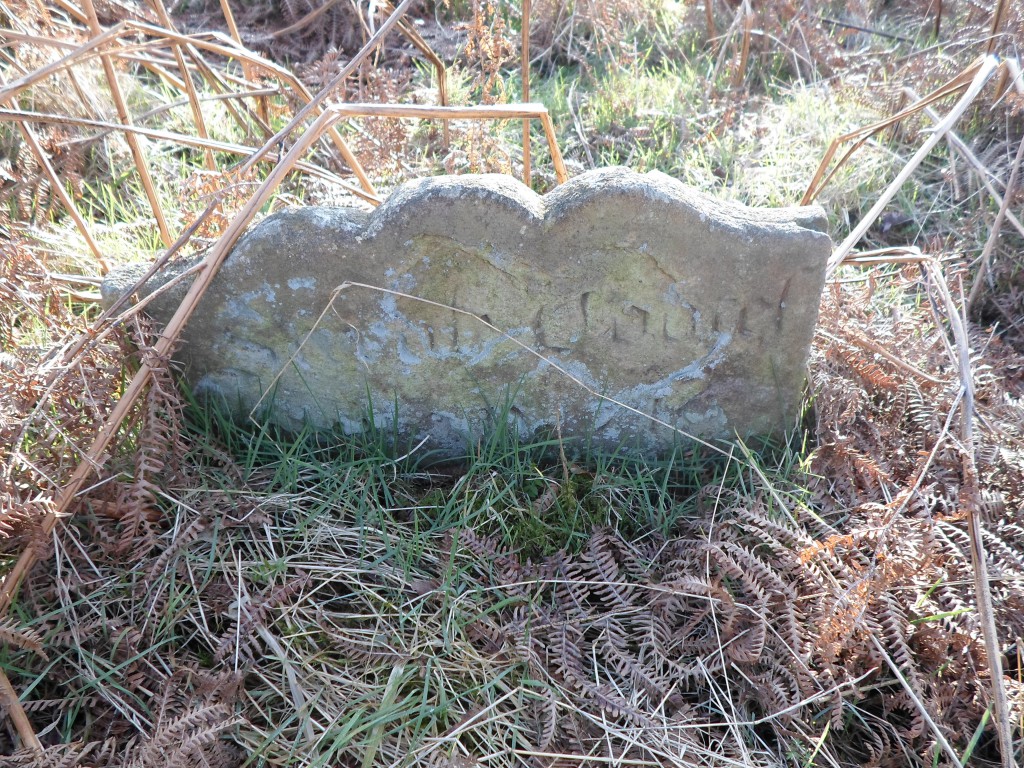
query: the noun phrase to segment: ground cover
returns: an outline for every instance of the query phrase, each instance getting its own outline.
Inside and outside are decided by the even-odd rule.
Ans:
[[[567,453],[557,439],[529,445],[500,430],[445,468],[389,452],[385,436],[280,435],[264,425],[237,425],[183,391],[150,323],[137,312],[101,315],[94,286],[112,262],[217,251],[238,216],[310,201],[365,205],[407,176],[476,170],[525,173],[520,122],[438,122],[370,117],[337,123],[337,135],[304,151],[273,136],[387,24],[389,7],[371,18],[352,3],[238,7],[238,44],[219,7],[106,4],[5,4],[0,102],[0,456],[0,705],[0,765],[1012,765],[1021,755],[1024,540],[1024,376],[1018,175],[1022,129],[1016,62],[1024,21],[1010,3],[822,4],[537,3],[532,5],[530,95],[548,107],[569,172],[615,163],[665,171],[708,191],[758,205],[798,204],[834,138],[887,117],[966,72],[958,87],[929,106],[942,117],[975,78],[981,91],[920,165],[910,163],[937,120],[922,110],[875,131],[817,192],[839,245],[811,357],[806,410],[785,441],[683,449],[661,462]],[[451,104],[503,104],[522,94],[522,3],[453,2],[415,8],[330,96],[350,101],[437,104],[438,74],[417,36],[445,60]],[[531,184],[542,192],[557,181],[542,125],[532,124]],[[85,50],[68,68],[33,74],[119,22],[127,25],[102,58]],[[968,69],[989,48],[1005,56],[1001,70]],[[151,131],[135,148],[119,124]],[[887,186],[905,168],[910,178],[888,197]],[[242,162],[266,146],[270,163]],[[132,392],[138,400],[104,427]]]

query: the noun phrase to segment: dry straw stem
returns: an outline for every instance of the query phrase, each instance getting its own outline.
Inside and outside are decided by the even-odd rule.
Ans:
[[[741,42],[738,64],[733,73],[732,82],[732,87],[737,88],[742,85],[746,74],[749,57],[754,17],[749,0],[744,0],[738,13],[742,13],[743,36]]]
[[[961,154],[976,171],[980,180],[986,189],[1001,209],[1005,207],[1003,197],[991,182],[992,174],[964,141],[953,131],[949,131],[946,136],[946,140],[957,152]],[[1006,217],[1022,237],[1024,237],[1024,225],[1013,212],[1006,208]],[[934,123],[939,123],[941,119],[933,109],[926,107],[924,111]],[[919,98],[911,89],[905,89],[909,96],[915,100]]]
[[[0,109],[0,122],[21,122],[26,121],[64,125],[75,125],[100,129],[107,131],[119,131],[141,135],[149,138],[248,157],[252,155],[256,148],[245,145],[211,139],[203,139],[173,132],[124,125],[97,120],[44,113],[19,111]],[[296,163],[295,169],[335,184],[375,205],[380,205],[381,199],[351,184],[344,179],[311,163],[301,161]],[[267,158],[266,162],[273,162],[275,158]]]
[[[290,122],[270,139],[242,168],[243,173],[248,172],[257,162],[289,136],[311,115],[320,112],[322,105],[340,84],[346,80],[379,45],[385,37],[398,23],[416,0],[403,0],[393,12],[340,72],[319,91],[315,97],[310,98],[307,103],[293,118]],[[372,194],[376,193],[367,179],[363,186]]]
[[[26,121],[18,120],[18,128],[24,139],[38,163],[42,166],[50,181],[50,187],[57,196],[64,208],[71,217],[97,262],[103,275],[109,272],[110,267],[99,246],[93,237],[90,229],[71,198],[34,133]]]
[[[286,83],[307,104],[289,125],[294,125],[301,116],[310,112],[310,107],[316,100],[304,85],[288,70],[274,64],[243,48],[238,48],[233,45],[222,45],[139,22],[133,22],[130,26],[149,35],[169,41],[180,41],[193,47],[230,58],[236,58],[266,71],[279,80]],[[328,131],[328,135],[359,181],[366,193],[376,198],[376,191],[359,161],[338,132],[333,128]],[[243,168],[243,173],[249,171],[257,161],[266,156],[272,148],[278,146],[286,134],[278,133],[250,158]],[[194,54],[198,66],[202,59]],[[322,100],[322,93],[317,98]],[[265,132],[271,133],[268,127]]]
[[[1010,202],[1015,199],[1021,164],[1024,159],[1024,137],[1019,143],[1005,190],[1005,198],[1000,201],[999,209],[992,226],[981,256],[981,261],[966,303],[965,311],[969,312],[981,291],[990,268],[993,253],[1000,237],[1004,220],[1007,216]]]
[[[41,81],[89,55],[97,48],[127,32],[127,22],[121,22],[101,34],[96,36],[58,60],[40,68],[10,83],[0,90],[0,103],[5,103],[22,91],[37,82]],[[9,38],[9,33],[4,30],[0,30],[0,38]]]
[[[419,33],[414,26],[408,23],[404,18],[398,22],[398,28],[423,55],[434,68],[438,83],[438,99],[441,106],[449,106],[447,71],[444,63],[428,43]],[[449,126],[446,121],[442,126],[443,132],[443,142],[446,149],[450,142]],[[393,12],[393,5],[389,2],[385,2],[382,7],[389,12]]]
[[[126,138],[163,242],[166,247],[173,242],[159,198],[149,170],[148,161],[136,136],[127,133]],[[117,79],[117,75],[110,56],[101,52],[100,56],[108,85],[120,122],[130,126],[131,121],[127,107]],[[87,14],[90,28],[94,36],[102,35],[104,31],[100,25],[92,0],[82,0],[84,8]]]
[[[973,64],[960,74],[935,90],[919,101],[881,121],[840,136],[833,140],[821,161],[800,203],[802,205],[809,205],[854,153],[873,135],[894,125],[901,120],[922,110],[928,105],[958,92],[969,85],[986,61],[982,59]],[[839,147],[850,141],[854,142],[829,172],[828,169]]]
[[[271,39],[277,39],[299,31],[305,28],[319,17],[334,7],[339,4],[340,0],[328,0],[295,22],[285,27],[273,31],[270,35]]]
[[[59,60],[17,80],[0,90],[0,103],[4,103],[25,89],[83,58],[99,45],[96,41],[106,42],[120,35],[136,31],[154,38],[161,44],[183,49],[215,89],[228,90],[227,86],[215,74],[198,53],[198,48],[228,58],[236,58],[246,64],[265,71],[287,85],[308,104],[313,101],[313,96],[291,72],[270,62],[247,50],[230,45],[222,45],[141,22],[122,22]],[[357,158],[335,129],[331,129],[328,134],[346,162],[358,179],[365,193],[360,195],[371,202],[378,203],[379,199],[373,186]],[[228,100],[226,104],[242,128],[246,129],[245,122]],[[268,143],[257,154],[259,159],[266,155],[273,143]],[[267,135],[271,132],[264,122],[257,120]],[[190,78],[187,68],[180,73],[185,81]],[[253,158],[246,165],[246,171],[253,166]],[[129,137],[130,145],[138,141]],[[110,61],[106,54],[103,61]],[[121,123],[129,122],[122,118]]]
[[[711,98],[719,75],[725,63],[725,59],[728,53],[730,41],[738,28],[739,28],[744,17],[744,6],[740,5],[729,27],[726,32],[721,38],[721,42],[714,68],[708,82],[706,97]]]
[[[529,55],[531,0],[523,0],[522,11],[521,56],[522,101],[528,103],[530,96],[530,59]],[[530,121],[524,119],[522,129],[523,167],[523,179],[526,186],[531,186]]]
[[[204,269],[190,288],[179,307],[154,345],[152,355],[146,357],[98,433],[93,443],[41,523],[42,536],[49,535],[60,518],[66,515],[85,482],[106,459],[106,451],[135,402],[142,394],[152,373],[148,359],[167,359],[184,326],[230,251],[254,215],[269,199],[275,190],[313,143],[339,116],[331,111],[317,118],[270,174],[251,199],[236,216],[203,262]],[[38,557],[36,548],[29,546],[22,553],[0,585],[0,615],[4,615],[9,608],[16,589]]]
[[[1003,768],[1016,768],[1009,705],[1004,685],[1001,659],[1002,655],[998,639],[994,608],[989,581],[987,560],[978,513],[981,507],[974,447],[974,386],[966,324],[952,297],[939,264],[934,261],[923,261],[922,265],[933,279],[945,305],[947,317],[955,340],[957,357],[956,362],[961,381],[962,415],[960,438],[964,469],[966,511],[972,561],[975,592],[984,639],[993,697],[995,726],[997,731]]]
[[[240,34],[233,13],[231,9],[229,0],[220,0],[220,6],[230,33],[231,37],[240,48],[244,48]],[[256,83],[255,71],[250,63],[242,60],[242,69],[246,80],[252,83]],[[259,99],[259,104],[260,116],[264,122],[269,121],[269,109],[265,99]],[[162,21],[166,26],[171,27],[172,25],[166,22]],[[154,0],[159,3],[162,0]]]
[[[717,31],[714,19],[713,6],[713,0],[704,0],[705,20],[708,40],[713,42],[716,37]]]
[[[163,254],[159,256],[137,282],[136,287],[121,296],[102,312],[92,325],[77,337],[62,354],[59,361],[51,370],[46,379],[44,391],[40,393],[37,403],[32,413],[24,420],[21,431],[11,444],[18,447],[23,443],[29,426],[39,413],[45,409],[55,388],[63,376],[74,367],[74,362],[87,348],[100,342],[118,325],[136,314],[159,295],[178,283],[203,269],[206,264],[198,263],[131,306],[121,314],[117,314],[139,286],[143,285],[161,269],[190,239],[217,207],[221,195],[217,195],[196,219]]]
[[[962,403],[960,438],[960,447],[965,481],[964,506],[968,526],[977,609],[985,646],[994,707],[994,721],[999,743],[1003,768],[1017,768],[1014,754],[1009,705],[1004,684],[999,641],[987,567],[987,562],[978,513],[981,507],[974,453],[974,390],[973,375],[970,365],[970,352],[965,320],[956,306],[943,274],[941,264],[931,256],[907,254],[900,259],[900,263],[917,262],[941,297],[954,339],[955,347],[952,352],[961,382],[960,399]],[[839,263],[856,264],[864,262],[855,255]],[[921,703],[920,708],[928,721],[932,720]],[[876,258],[869,263],[882,263]]]
[[[891,353],[881,345],[866,337],[853,336],[849,339],[842,339],[819,328],[818,334],[832,343],[839,344],[849,347],[857,347],[881,356],[900,369],[917,379],[932,384],[942,386],[949,383],[919,370]]]
[[[330,106],[330,110],[336,114],[349,117],[371,116],[378,117],[434,119],[503,120],[520,118],[540,120],[546,135],[558,183],[564,183],[568,177],[550,116],[545,106],[539,103],[439,107],[426,105],[403,105],[368,103],[342,103]]]
[[[6,709],[24,746],[34,750],[42,751],[42,745],[35,733],[18,696],[2,668],[0,668],[0,708]]]
[[[968,88],[956,104],[909,161],[904,166],[896,177],[883,192],[873,206],[861,219],[853,230],[835,250],[828,263],[828,274],[831,276],[881,214],[897,192],[932,150],[970,106],[999,65],[998,59],[988,55],[979,64]]]
[[[998,35],[1009,6],[1008,0],[998,0],[993,12],[989,38],[986,49],[986,53],[990,55],[994,53],[998,39]]]
[[[183,51],[183,46],[179,43],[172,43],[172,49],[193,116],[197,132],[201,138],[209,138],[209,133],[207,129],[200,101],[186,63]],[[174,26],[162,0],[150,0],[156,11],[161,24],[172,30]],[[204,156],[207,169],[212,171],[216,169],[216,162],[212,150],[206,149]]]
[[[932,734],[953,765],[959,768],[964,768],[963,763],[928,711],[924,703],[917,694],[888,652],[872,632],[870,639],[875,648],[885,661],[888,667],[922,715]]]

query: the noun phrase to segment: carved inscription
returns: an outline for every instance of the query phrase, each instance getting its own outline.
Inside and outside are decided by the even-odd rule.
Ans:
[[[540,197],[510,178],[495,176],[426,178],[403,185],[374,213],[340,209],[298,209],[273,215],[243,238],[214,281],[188,327],[178,356],[197,391],[247,410],[274,404],[265,415],[288,427],[340,428],[349,434],[374,426],[443,456],[458,455],[487,428],[488,418],[502,412],[524,437],[556,430],[563,440],[585,439],[591,446],[661,452],[688,434],[714,439],[787,427],[799,404],[804,366],[831,247],[820,209],[757,210],[709,199],[661,174],[639,174],[616,168],[589,172]],[[186,285],[157,296],[150,306],[158,319],[170,317]],[[132,284],[129,272],[108,279],[103,292],[110,302]],[[172,277],[167,272],[141,293]]]

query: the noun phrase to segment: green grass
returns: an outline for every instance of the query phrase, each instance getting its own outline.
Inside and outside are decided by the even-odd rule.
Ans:
[[[658,464],[615,456],[566,464],[551,461],[551,442],[524,444],[500,430],[476,449],[465,464],[438,472],[387,457],[375,441],[332,439],[328,445],[310,435],[289,436],[236,423],[222,411],[193,403],[188,409],[187,439],[194,445],[187,464],[199,472],[172,503],[168,543],[195,515],[189,511],[199,497],[213,497],[221,511],[243,502],[264,518],[255,528],[215,519],[207,535],[177,550],[149,591],[166,593],[150,650],[166,643],[209,663],[218,637],[231,639],[231,622],[201,607],[209,598],[193,585],[241,583],[246,594],[264,593],[301,578],[311,579],[296,598],[272,613],[266,626],[286,656],[270,651],[249,668],[249,722],[234,734],[256,761],[301,760],[303,765],[332,765],[355,754],[365,766],[378,759],[386,762],[431,750],[451,751],[456,741],[445,735],[476,712],[489,713],[457,741],[479,754],[525,747],[531,738],[516,711],[545,702],[550,685],[521,661],[479,654],[480,634],[493,614],[498,627],[510,597],[494,593],[480,573],[489,567],[457,550],[449,538],[467,529],[524,558],[541,558],[560,549],[571,555],[582,552],[595,528],[613,527],[632,540],[672,535],[682,520],[693,520],[709,486],[748,493],[762,481],[742,460],[686,450]],[[300,712],[284,680],[291,665],[309,708]],[[131,585],[115,581],[91,598],[103,603],[123,603],[115,594]],[[243,474],[241,488],[235,474],[221,475],[226,455]],[[81,660],[101,675],[99,659]],[[305,739],[306,728],[316,731],[315,747]],[[779,485],[793,485],[776,472]]]

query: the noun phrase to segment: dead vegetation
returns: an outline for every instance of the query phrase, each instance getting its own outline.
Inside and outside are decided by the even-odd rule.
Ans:
[[[435,65],[416,40],[409,0],[374,18],[350,2],[249,7],[238,34],[177,32],[162,8],[60,2],[4,5],[0,146],[0,574],[0,704],[10,717],[0,728],[0,765],[874,765],[1013,765],[1022,749],[1024,603],[1024,366],[1018,208],[1021,9],[1009,3],[826,4],[709,2],[682,10],[640,3],[533,4],[530,58],[554,79],[572,64],[584,81],[612,62],[642,68],[678,55],[684,34],[702,58],[709,131],[688,141],[720,144],[780,84],[834,82],[890,112],[915,104],[915,113],[860,134],[846,169],[875,143],[898,155],[920,198],[882,179],[858,208],[835,211],[837,249],[810,366],[808,416],[789,444],[757,452],[735,445],[721,458],[690,451],[666,466],[544,460],[540,447],[494,443],[453,476],[394,461],[375,443],[328,445],[237,427],[186,398],[168,360],[179,319],[160,335],[136,309],[97,312],[95,282],[128,239],[149,256],[206,252],[203,284],[260,208],[343,195],[372,204],[384,186],[421,171],[522,170],[522,144],[474,119],[441,131],[372,107],[332,109],[323,102],[340,94],[368,102],[429,102],[404,114],[444,116],[445,92],[408,68],[410,55]],[[513,76],[523,6],[481,2],[438,10],[463,19],[466,49],[447,63],[464,96],[518,122]],[[872,90],[867,74],[905,62],[902,84],[920,94],[942,88],[933,119],[908,91]],[[937,150],[908,163],[932,124],[975,84],[978,95],[934,139]],[[589,129],[568,92],[570,164],[589,161]],[[563,175],[551,121],[534,166],[541,188]],[[248,35],[278,41],[292,66],[254,53]],[[991,47],[1007,56],[1000,66],[970,62]]]

